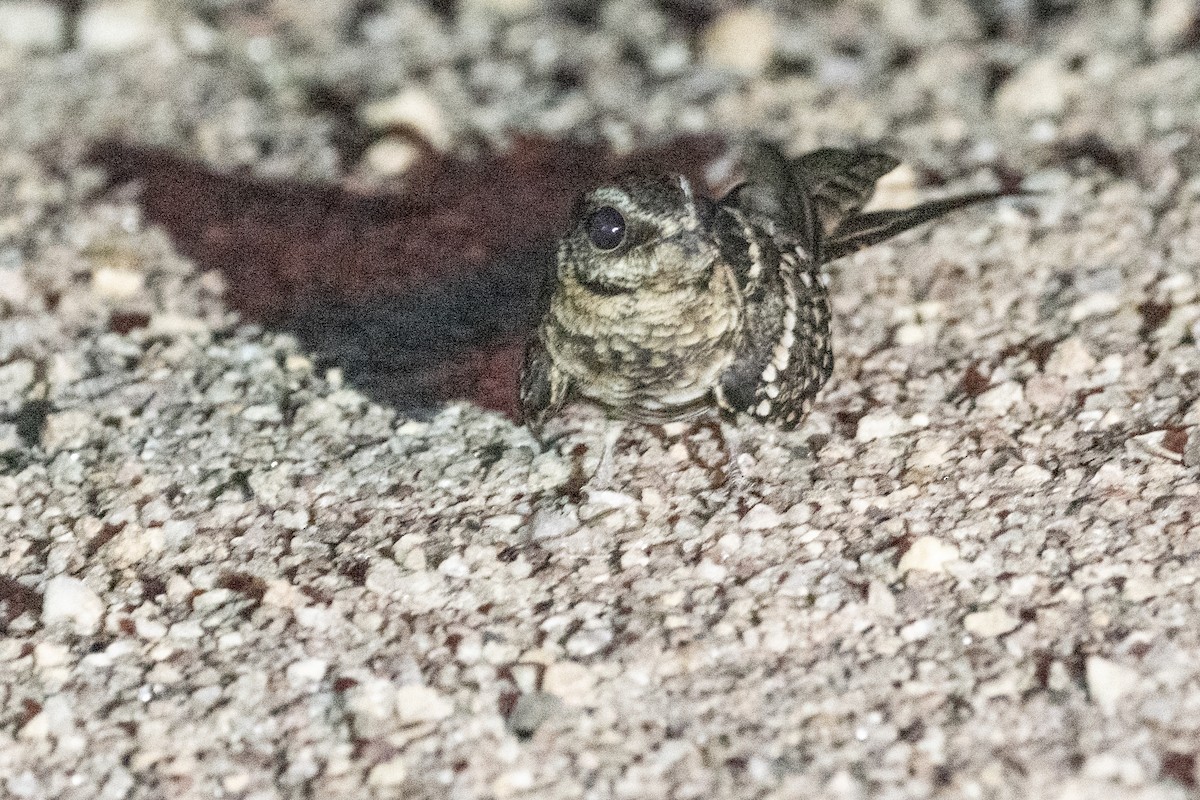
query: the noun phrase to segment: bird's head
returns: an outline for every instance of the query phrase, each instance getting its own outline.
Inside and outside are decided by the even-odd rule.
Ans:
[[[715,205],[710,199],[694,194],[688,181],[681,176],[626,175],[586,193],[577,205],[569,228],[558,244],[558,282],[604,298],[643,292],[670,292],[690,285],[707,284],[719,251],[710,231]]]

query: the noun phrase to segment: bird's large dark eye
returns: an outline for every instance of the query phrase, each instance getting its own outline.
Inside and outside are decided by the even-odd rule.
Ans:
[[[624,217],[614,208],[610,206],[604,206],[593,212],[588,217],[586,222],[588,238],[598,249],[608,251],[617,248],[625,238],[626,228]]]

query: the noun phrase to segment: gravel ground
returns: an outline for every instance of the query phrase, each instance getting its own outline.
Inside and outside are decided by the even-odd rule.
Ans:
[[[1200,283],[1200,16],[1191,0],[975,4],[967,2],[708,3],[444,2],[85,2],[0,1],[0,795],[16,798],[909,798],[1188,798],[1200,787]],[[792,434],[746,433],[743,486],[723,485],[713,436],[704,431],[630,430],[605,486],[581,481],[596,451],[591,417],[546,453],[505,417],[464,401],[414,416],[374,399],[285,330],[243,316],[221,273],[180,255],[166,229],[146,223],[136,183],[111,188],[85,155],[101,139],[164,148],[220,171],[358,187],[396,187],[425,146],[468,157],[530,133],[626,148],[702,132],[773,137],[793,148],[881,141],[908,160],[881,200],[902,203],[929,192],[1017,180],[1038,195],[969,211],[832,265],[837,371],[806,425]]]

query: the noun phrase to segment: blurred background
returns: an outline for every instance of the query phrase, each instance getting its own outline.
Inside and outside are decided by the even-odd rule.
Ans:
[[[319,177],[348,174],[365,183],[403,173],[420,155],[410,133],[436,149],[462,152],[524,132],[606,142],[618,148],[682,132],[753,130],[803,147],[855,140],[894,139],[925,151],[963,147],[970,158],[990,158],[1001,135],[1030,148],[1094,135],[1120,150],[1169,131],[1190,129],[1199,118],[1200,8],[1193,0],[865,0],[758,3],[694,0],[584,2],[577,0],[473,0],[430,2],[262,0],[192,2],[135,0],[5,0],[0,3],[0,44],[5,62],[21,69],[23,87],[8,87],[6,120],[37,115],[44,134],[66,127],[60,102],[36,94],[39,82],[78,81],[71,129],[175,146],[221,166],[253,165],[258,172]]]
[[[574,197],[606,174],[640,163],[719,184],[730,176],[726,148],[749,136],[771,138],[793,152],[826,145],[883,147],[907,161],[887,182],[891,204],[912,203],[924,190],[984,185],[1054,192],[1070,180],[1132,180],[1149,192],[1150,205],[1165,210],[1196,169],[1200,123],[1200,7],[1192,0],[862,0],[756,3],[709,0],[469,0],[453,1],[150,0],[0,0],[0,135],[6,164],[9,252],[46,255],[29,231],[75,199],[103,197],[139,208],[129,226],[158,225],[212,287],[210,315],[228,311],[288,331],[375,397],[409,410],[458,396],[511,412],[512,382],[538,287]],[[124,292],[98,310],[92,297],[80,298],[80,325],[105,315],[117,332],[148,325],[160,301],[179,303],[196,292]],[[125,259],[144,242],[100,231],[78,245]],[[72,297],[79,285],[51,259],[38,259],[50,297]]]
[[[1194,798],[1200,785],[1200,583],[1196,469],[1200,456],[1200,28],[1196,0],[847,0],[843,2],[246,0],[237,2],[0,0],[0,794],[6,798],[277,797],[998,798]],[[712,476],[654,433],[626,452],[634,484],[583,494],[582,450],[557,455],[487,408],[511,412],[521,348],[557,237],[579,190],[635,164],[721,183],[731,172],[727,151],[749,135],[771,138],[793,153],[824,145],[882,147],[905,160],[882,189],[890,205],[986,186],[1023,187],[1036,194],[970,209],[829,265],[837,366],[801,431],[760,443],[752,472],[770,506],[705,490]]]

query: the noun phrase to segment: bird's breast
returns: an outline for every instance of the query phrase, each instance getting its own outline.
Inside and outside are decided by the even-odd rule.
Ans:
[[[741,310],[734,294],[712,285],[703,293],[690,288],[664,292],[638,292],[605,298],[566,286],[554,296],[547,321],[546,343],[556,362],[571,375],[582,395],[614,411],[634,417],[671,417],[674,410],[699,403],[708,395],[723,370],[732,362]]]

